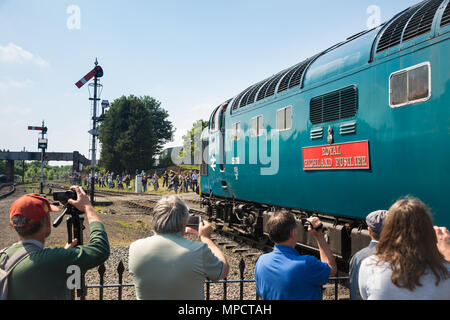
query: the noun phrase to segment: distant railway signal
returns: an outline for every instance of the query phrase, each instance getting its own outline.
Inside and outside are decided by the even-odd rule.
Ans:
[[[48,133],[47,132],[48,128],[44,125],[44,121],[43,121],[41,126],[28,126],[28,130],[42,131],[41,132],[42,137],[38,139],[38,149],[41,149],[41,168],[40,187],[40,191],[41,195],[43,193],[44,177],[43,173],[45,158],[46,158],[45,153],[45,149],[47,148],[48,144],[48,139],[43,136]]]
[[[28,130],[33,130],[42,131],[43,134],[46,134],[48,129],[49,128],[45,127],[40,126],[42,127],[34,126],[28,126]]]

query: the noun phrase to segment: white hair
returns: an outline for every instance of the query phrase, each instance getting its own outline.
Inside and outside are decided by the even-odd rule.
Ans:
[[[172,195],[171,196],[167,196],[158,201],[154,208],[154,212],[153,216],[152,225],[155,232],[160,233],[176,233],[180,232],[184,228],[184,224],[187,220],[189,216],[189,210],[186,204],[180,199],[176,196]]]

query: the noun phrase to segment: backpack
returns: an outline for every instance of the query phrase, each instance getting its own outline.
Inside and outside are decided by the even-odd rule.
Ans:
[[[42,250],[38,247],[34,245],[26,247],[19,248],[9,259],[6,252],[7,248],[3,249],[0,253],[0,257],[5,254],[7,257],[4,262],[0,266],[0,300],[7,300],[8,288],[8,278],[13,269],[32,252]]]

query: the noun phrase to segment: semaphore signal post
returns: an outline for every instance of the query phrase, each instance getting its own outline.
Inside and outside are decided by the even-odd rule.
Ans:
[[[45,151],[48,145],[48,140],[49,139],[45,138],[45,133],[46,135],[48,129],[45,125],[44,120],[41,127],[35,126],[28,126],[28,130],[34,130],[41,131],[42,136],[38,140],[38,148],[41,149],[41,164],[40,185],[40,193],[43,194],[44,178],[44,167],[45,155]]]
[[[97,127],[97,123],[105,119],[104,112],[107,107],[109,107],[109,103],[106,99],[102,103],[102,115],[99,117],[97,117],[97,103],[100,99],[99,88],[102,87],[99,83],[99,78],[103,77],[103,71],[102,67],[98,65],[98,62],[96,58],[95,63],[95,67],[81,79],[75,84],[79,89],[83,86],[93,78],[94,78],[94,83],[88,85],[93,87],[93,97],[90,97],[89,100],[93,101],[92,129],[88,133],[92,135],[92,144],[91,169],[90,192],[90,201],[94,204],[95,173],[96,153],[96,139],[99,133]]]

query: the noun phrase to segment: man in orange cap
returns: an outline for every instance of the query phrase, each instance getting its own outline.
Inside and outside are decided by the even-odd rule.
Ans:
[[[26,240],[34,240],[44,244],[46,238],[51,234],[50,217],[50,212],[55,212],[59,211],[59,208],[53,205],[45,198],[38,194],[27,194],[14,201],[10,208],[10,226],[17,231],[21,241]]]
[[[99,219],[84,190],[76,186],[69,188],[77,193],[77,200],[69,199],[68,203],[85,214],[89,224],[90,234],[90,239],[87,245],[76,246],[77,239],[63,248],[44,248],[45,239],[51,234],[51,221],[50,212],[58,211],[57,207],[50,204],[48,200],[37,194],[28,194],[21,197],[10,206],[10,224],[19,236],[19,241],[8,248],[0,257],[0,265],[4,264],[11,257],[21,248],[25,247],[30,252],[28,256],[17,264],[9,275],[7,299],[30,300],[70,299],[71,295],[68,286],[69,269],[73,271],[73,267],[78,268],[82,274],[92,268],[102,264],[109,256],[110,248],[106,232],[104,226]]]

